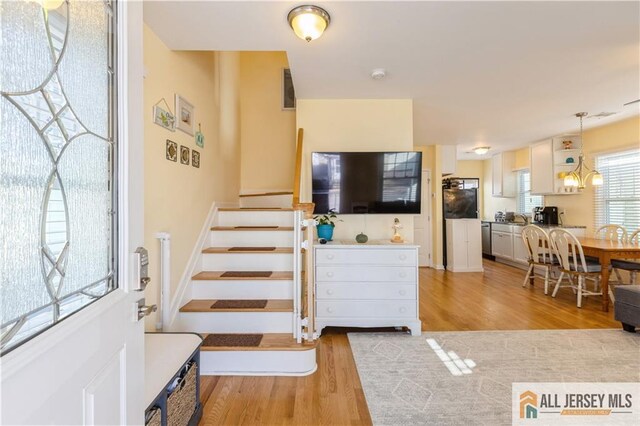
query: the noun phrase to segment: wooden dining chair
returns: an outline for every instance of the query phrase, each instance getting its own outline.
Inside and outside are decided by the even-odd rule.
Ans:
[[[616,271],[623,270],[628,272],[630,279],[628,284],[622,278],[618,278],[616,285],[627,284],[635,285],[637,280],[637,276],[640,269],[640,262],[632,260],[618,259],[611,259],[611,267]],[[632,244],[640,244],[640,229],[638,229],[628,238],[628,242]],[[615,301],[613,286],[609,286],[609,295],[611,300]]]
[[[600,227],[595,231],[594,237],[597,239],[603,239],[611,241],[619,241],[626,242],[628,238],[628,234],[626,228],[620,225],[612,224],[608,224]],[[616,277],[618,284],[623,282],[620,272],[617,267],[613,266],[612,262],[612,270]],[[595,261],[595,258],[588,257],[587,260],[590,261]]]
[[[557,258],[552,254],[551,245],[549,241],[549,237],[545,230],[538,226],[534,225],[528,225],[523,227],[521,234],[523,242],[527,251],[529,267],[523,283],[522,287],[526,287],[528,280],[535,276],[535,266],[545,269],[544,286],[544,295],[548,294],[550,272],[553,267],[559,265]],[[530,281],[533,285],[533,280]]]
[[[581,309],[583,296],[596,295],[602,295],[602,291],[591,291],[586,288],[586,280],[593,280],[596,284],[594,289],[599,289],[601,267],[599,263],[585,260],[583,249],[578,239],[573,234],[563,229],[557,228],[550,231],[549,236],[553,251],[558,258],[560,265],[561,271],[571,276],[577,276],[577,285],[572,280],[567,284],[562,286],[562,277],[558,280],[551,297],[556,297],[559,288],[564,287],[569,287],[573,289],[577,292],[577,306]]]

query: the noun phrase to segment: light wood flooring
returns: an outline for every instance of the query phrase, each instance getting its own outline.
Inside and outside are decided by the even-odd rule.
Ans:
[[[205,408],[200,425],[278,425],[282,424],[309,425],[369,425],[371,420],[345,329],[325,329],[319,342],[317,355],[318,371],[309,377],[203,377],[201,383],[201,398]],[[600,297],[588,297],[580,310],[576,306],[576,299],[570,288],[560,289],[557,299],[543,295],[543,280],[536,279],[535,287],[521,288],[526,272],[490,261],[485,261],[485,273],[453,273],[424,268],[420,268],[420,310],[423,330],[428,331],[606,328],[621,327],[613,318],[613,312],[602,313]]]

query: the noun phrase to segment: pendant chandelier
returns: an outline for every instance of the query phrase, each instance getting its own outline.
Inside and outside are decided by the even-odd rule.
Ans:
[[[564,185],[567,187],[576,187],[580,191],[584,189],[589,178],[591,178],[591,182],[593,186],[599,186],[603,184],[603,176],[598,171],[590,169],[585,163],[583,148],[584,144],[583,131],[583,118],[589,113],[585,112],[580,112],[575,115],[580,119],[580,138],[581,142],[580,147],[580,151],[578,163],[576,169],[568,173],[564,178]]]

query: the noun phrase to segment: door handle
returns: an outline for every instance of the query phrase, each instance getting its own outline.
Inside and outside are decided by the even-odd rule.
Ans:
[[[145,305],[145,300],[144,298],[137,301],[137,317],[138,321],[152,313],[157,311],[157,305]]]

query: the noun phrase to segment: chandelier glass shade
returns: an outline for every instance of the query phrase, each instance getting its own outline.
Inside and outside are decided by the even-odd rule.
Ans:
[[[583,146],[584,146],[583,129],[583,118],[588,114],[585,112],[580,112],[575,115],[580,119],[580,132],[581,144],[580,153],[577,166],[573,171],[567,173],[564,179],[564,186],[569,187],[575,187],[579,190],[584,190],[590,177],[593,186],[601,186],[604,182],[603,176],[596,170],[589,168],[586,164],[584,157]]]

